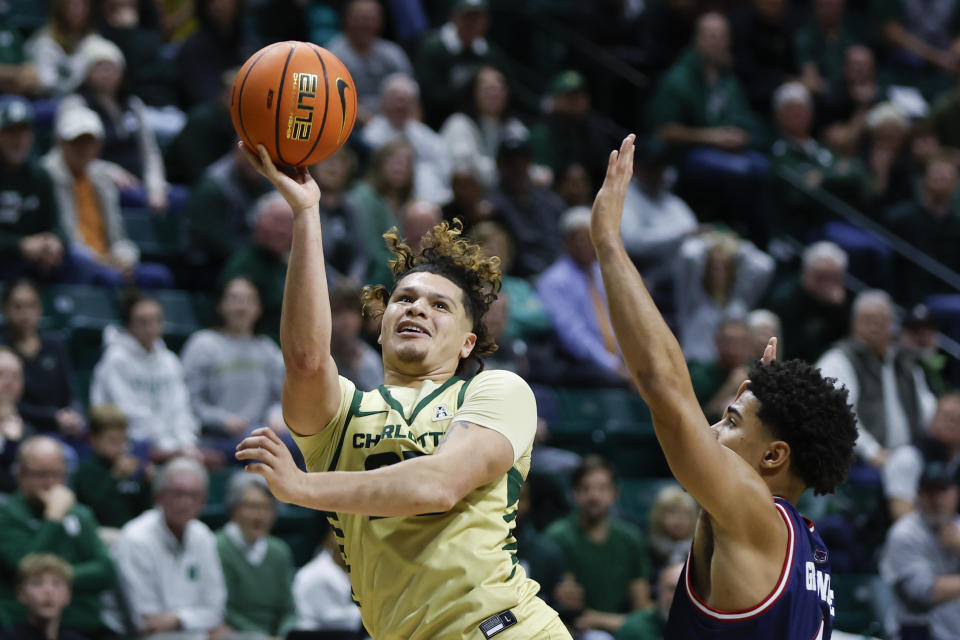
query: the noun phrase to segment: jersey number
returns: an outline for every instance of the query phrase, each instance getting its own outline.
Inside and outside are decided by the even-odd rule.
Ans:
[[[425,452],[405,450],[401,455],[394,452],[386,452],[374,454],[367,456],[364,463],[365,470],[370,471],[383,467],[398,463],[402,461],[411,459],[426,455]],[[418,514],[418,516],[423,516],[442,515],[441,511],[432,513]],[[380,516],[369,516],[369,520],[374,520],[384,518]]]

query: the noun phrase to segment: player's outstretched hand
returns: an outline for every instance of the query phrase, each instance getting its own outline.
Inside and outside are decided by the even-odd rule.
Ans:
[[[760,361],[762,365],[768,364],[776,359],[777,355],[778,337],[771,337],[765,349]]]
[[[288,503],[297,503],[306,479],[306,474],[297,467],[289,450],[272,429],[265,427],[255,430],[236,447],[236,456],[237,460],[256,460],[245,465],[245,471],[259,474],[265,478],[273,495],[280,501]]]
[[[248,159],[260,174],[267,178],[288,202],[295,213],[313,208],[318,205],[321,194],[320,189],[306,167],[299,167],[295,169],[295,173],[291,176],[276,167],[270,157],[264,145],[258,145],[256,150],[250,149],[241,141],[237,143],[245,153]]]
[[[635,135],[630,133],[623,141],[619,150],[612,151],[609,157],[605,179],[593,203],[591,227],[591,237],[595,246],[605,242],[619,239],[624,203],[628,187],[634,172],[633,160]]]

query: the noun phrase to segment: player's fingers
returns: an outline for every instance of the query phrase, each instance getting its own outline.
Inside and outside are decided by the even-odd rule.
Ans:
[[[260,475],[266,478],[266,474],[270,471],[269,467],[261,463],[251,463],[244,466],[244,469],[246,472],[253,473]]]
[[[627,174],[632,176],[633,168],[633,160],[635,149],[635,144],[636,135],[631,133],[625,139],[620,152],[621,161],[625,171]]]
[[[239,460],[258,460],[272,467],[276,462],[276,455],[271,451],[264,447],[257,447],[255,448],[247,448],[236,452],[235,457]]]
[[[260,427],[252,432],[253,436],[263,437],[268,439],[273,445],[285,446],[274,430],[268,427]]]
[[[274,164],[265,146],[261,144],[257,144],[257,150],[261,164],[267,177],[274,180],[280,173]]]

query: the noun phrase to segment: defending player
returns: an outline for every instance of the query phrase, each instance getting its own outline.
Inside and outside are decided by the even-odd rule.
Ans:
[[[535,596],[538,588],[518,564],[512,532],[521,485],[528,471],[536,421],[536,403],[528,385],[514,374],[487,370],[466,381],[457,376],[473,360],[496,349],[481,320],[500,288],[499,263],[460,237],[459,229],[440,224],[425,237],[422,251],[414,252],[394,235],[388,235],[395,283],[392,290],[369,287],[363,292],[367,309],[382,314],[381,336],[386,385],[364,394],[339,375],[330,353],[331,325],[318,206],[320,190],[304,168],[292,178],[275,169],[263,147],[249,158],[286,198],[296,214],[283,305],[280,337],[286,368],[282,402],[285,419],[304,455],[309,473],[299,472],[286,448],[270,429],[260,429],[238,446],[237,459],[252,461],[246,469],[264,476],[278,499],[327,512],[344,555],[366,629],[376,640],[507,639],[571,639],[556,613]]]
[[[593,206],[592,233],[606,290],[618,292],[609,298],[611,320],[623,354],[638,388],[651,410],[657,437],[675,476],[703,507],[686,565],[675,595],[665,636],[669,640],[711,639],[716,640],[827,640],[831,634],[834,608],[827,549],[809,521],[801,518],[794,505],[805,488],[820,493],[830,492],[844,479],[852,459],[857,430],[845,389],[837,390],[817,370],[800,361],[775,362],[776,339],[771,339],[759,366],[755,367],[719,423],[709,426],[695,397],[682,351],[655,306],[623,246],[620,229],[625,194],[633,172],[634,138],[631,134],[610,157],[606,178]]]

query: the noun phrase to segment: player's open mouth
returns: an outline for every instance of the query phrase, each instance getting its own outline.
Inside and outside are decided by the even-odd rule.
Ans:
[[[402,321],[397,327],[396,333],[407,335],[423,335],[429,337],[430,335],[428,330],[421,326],[409,321]]]

